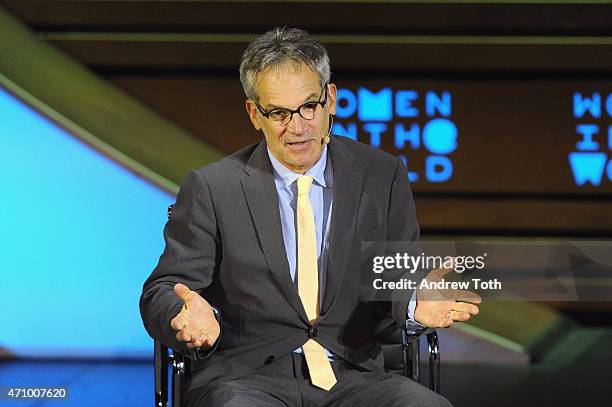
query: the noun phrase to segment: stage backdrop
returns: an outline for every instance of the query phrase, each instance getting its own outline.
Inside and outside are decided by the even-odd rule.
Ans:
[[[18,355],[134,356],[151,354],[152,344],[141,323],[138,305],[142,284],[155,266],[163,247],[162,231],[166,218],[166,208],[175,198],[107,158],[4,90],[0,89],[0,161],[2,208],[0,215],[0,251],[2,255],[0,294],[0,346]]]

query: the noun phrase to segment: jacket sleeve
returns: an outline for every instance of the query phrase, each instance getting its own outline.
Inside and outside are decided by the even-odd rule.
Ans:
[[[394,255],[397,251],[405,252],[413,256],[417,256],[421,254],[419,242],[420,231],[416,216],[416,209],[414,199],[410,187],[406,167],[398,158],[390,195],[387,222],[387,235],[388,249],[393,249],[388,255]],[[399,290],[393,293],[391,305],[391,312],[396,323],[400,326],[405,326],[408,312],[408,304],[414,291]],[[410,279],[419,282],[425,276],[424,271],[417,271],[417,275],[410,276]]]
[[[176,340],[176,333],[169,323],[179,312],[183,303],[175,294],[173,288],[176,283],[183,283],[192,290],[200,292],[211,285],[220,260],[221,242],[211,193],[205,177],[195,170],[191,170],[182,183],[170,217],[164,229],[165,248],[156,267],[144,284],[140,300],[140,310],[144,325],[149,335],[164,344],[192,358],[196,358],[195,352],[189,350],[185,344]]]

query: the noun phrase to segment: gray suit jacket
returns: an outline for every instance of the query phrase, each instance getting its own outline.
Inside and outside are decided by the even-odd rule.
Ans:
[[[301,346],[313,334],[297,291],[291,279],[283,241],[278,202],[273,173],[264,141],[247,147],[211,165],[189,172],[181,186],[172,215],[164,230],[166,246],[157,266],[144,285],[140,307],[145,327],[151,336],[176,349],[186,351],[185,345],[176,341],[170,322],[183,305],[173,292],[173,285],[180,282],[195,290],[220,310],[223,317],[222,334],[218,348],[210,357],[192,362],[192,388],[216,379],[233,379],[255,371]],[[362,241],[396,241],[417,242],[419,235],[414,202],[403,163],[392,155],[343,137],[333,137],[328,147],[334,170],[333,199],[326,278],[315,339],[336,355],[367,370],[383,371],[381,346],[377,336],[380,332],[405,323],[408,301],[412,292],[406,292],[399,301],[387,302],[365,301],[362,293]]]

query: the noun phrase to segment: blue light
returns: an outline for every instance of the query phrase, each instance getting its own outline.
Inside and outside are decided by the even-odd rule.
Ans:
[[[392,105],[392,91],[389,87],[381,89],[378,93],[374,93],[363,87],[358,88],[358,97],[359,101],[358,116],[360,121],[388,121],[392,119],[393,112]]]
[[[412,106],[413,102],[418,99],[418,93],[415,91],[397,91],[395,95],[396,107],[396,113],[398,117],[416,117],[419,115],[419,111],[416,107]]]
[[[402,123],[397,123],[395,126],[395,147],[399,150],[404,149],[407,141],[413,150],[420,148],[419,127],[417,123],[413,123],[407,131]]]
[[[349,123],[345,128],[341,123],[335,122],[332,126],[332,134],[350,138],[357,141],[357,127],[355,123]]]
[[[375,148],[379,148],[381,144],[381,138],[382,134],[387,130],[386,124],[382,123],[367,123],[363,125],[363,130],[370,134],[370,145]]]
[[[348,123],[335,123],[332,128],[335,134],[364,142],[375,148],[385,147],[392,142],[395,148],[400,151],[407,149],[419,150],[424,146],[428,153],[432,155],[430,160],[426,161],[424,174],[421,167],[418,172],[409,172],[409,181],[414,182],[420,179],[426,182],[444,182],[451,178],[453,171],[452,161],[447,157],[442,157],[455,151],[458,147],[458,128],[449,117],[452,113],[452,97],[450,91],[428,91],[421,94],[413,90],[395,90],[388,86],[377,91],[372,91],[365,87],[360,87],[355,91],[339,88],[337,99],[337,116],[341,119],[346,119],[354,115],[356,105],[357,117]],[[424,99],[422,108],[417,106],[420,96]],[[383,140],[384,136],[393,137],[393,140]],[[420,121],[430,119],[422,126]]]
[[[587,182],[595,186],[600,185],[604,173],[606,162],[606,154],[602,152],[590,153],[570,152],[569,157],[570,166],[571,166],[575,181],[578,186],[584,186]],[[612,179],[610,172],[612,167],[611,165],[608,165],[608,176]]]
[[[448,154],[454,151],[457,147],[457,128],[452,121],[445,119],[434,119],[425,124],[423,131],[423,142],[426,148],[433,154]]]
[[[2,284],[0,290],[1,325],[0,345],[15,353],[28,355],[67,354],[92,356],[99,355],[132,355],[150,353],[152,343],[142,326],[138,308],[138,300],[143,282],[155,266],[163,248],[162,232],[167,205],[174,201],[174,197],[132,173],[77,139],[0,88],[0,130],[2,145],[0,164],[3,209],[0,214],[2,258]]]
[[[337,89],[336,117],[341,118],[347,118],[353,115],[356,111],[358,106],[357,99],[353,92],[349,90],[344,88]]]
[[[453,165],[451,161],[448,157],[444,156],[435,156],[433,155],[426,158],[426,179],[431,182],[437,183],[446,181],[450,179],[452,175],[453,171]]]
[[[599,132],[599,126],[592,124],[580,124],[576,126],[576,130],[584,139],[576,143],[576,149],[583,151],[597,151],[599,148],[599,144],[593,140],[593,135]]]
[[[410,171],[408,164],[408,160],[406,156],[404,155],[400,155],[398,156],[408,170],[407,172],[408,176],[409,183],[413,183],[419,180],[419,176],[417,172]]]
[[[592,117],[597,118],[601,117],[601,97],[599,93],[593,93],[592,98],[583,97],[580,92],[575,92],[573,98],[573,109],[575,118],[582,118],[585,114],[588,111]]]
[[[440,98],[435,92],[427,91],[425,101],[426,111],[427,117],[434,117],[437,111],[441,116],[445,117],[449,117],[451,114],[451,97],[450,93],[446,91],[442,92],[442,96]]]

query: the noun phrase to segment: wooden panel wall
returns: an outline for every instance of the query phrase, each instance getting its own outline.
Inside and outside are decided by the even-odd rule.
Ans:
[[[44,40],[52,43],[202,139],[228,153],[261,138],[251,127],[244,112],[244,98],[238,79],[237,68],[242,51],[250,39],[276,25],[300,26],[319,36],[329,49],[335,83],[351,90],[363,85],[375,90],[388,85],[398,89],[451,89],[453,96],[453,118],[460,128],[460,147],[454,154],[455,171],[452,182],[436,184],[414,183],[414,187],[423,234],[577,236],[612,237],[612,181],[605,179],[600,187],[575,187],[564,158],[574,142],[571,137],[576,121],[571,119],[571,102],[566,98],[576,90],[612,94],[612,6],[607,4],[548,2],[527,3],[455,2],[290,2],[262,1],[240,2],[198,1],[104,1],[0,0],[0,4],[24,21]],[[598,122],[605,129],[612,121],[605,114]],[[406,151],[418,162],[420,151]],[[389,138],[381,146],[394,152]]]

